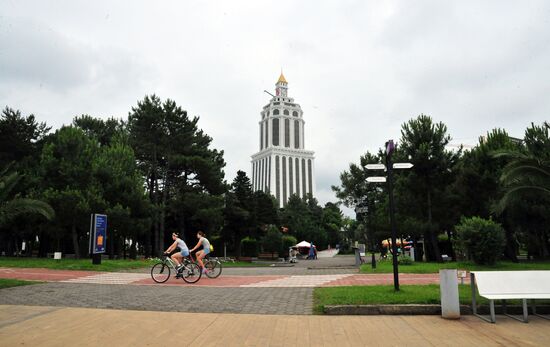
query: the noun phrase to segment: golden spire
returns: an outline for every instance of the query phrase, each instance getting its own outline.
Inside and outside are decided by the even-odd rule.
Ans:
[[[277,83],[288,83],[285,78],[281,69],[281,73]]]

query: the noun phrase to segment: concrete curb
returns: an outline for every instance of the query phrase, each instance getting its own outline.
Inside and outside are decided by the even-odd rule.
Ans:
[[[441,306],[438,304],[428,304],[424,305],[416,304],[405,304],[401,305],[329,305],[325,306],[323,312],[327,315],[441,315]],[[521,306],[517,306],[508,306],[507,312],[511,314],[521,314],[522,310]],[[550,305],[537,306],[537,313],[544,314],[550,313]],[[471,307],[466,305],[461,305],[460,310],[462,315],[472,315]],[[478,308],[478,313],[483,314],[488,314],[489,310],[489,306],[482,306]],[[495,307],[497,314],[501,314],[502,310],[500,306]]]

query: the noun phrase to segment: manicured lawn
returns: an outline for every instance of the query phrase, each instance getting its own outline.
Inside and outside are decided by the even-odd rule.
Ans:
[[[43,268],[63,270],[79,270],[102,271],[112,272],[124,270],[135,269],[152,266],[157,260],[102,260],[101,265],[93,265],[91,259],[65,259],[57,260],[46,258],[16,258],[0,257],[0,267],[31,268]],[[267,263],[254,263],[238,261],[233,263],[229,262],[223,263],[223,267],[265,267],[271,265]]]
[[[36,268],[43,268],[65,270],[80,270],[103,271],[117,271],[121,270],[134,269],[151,266],[153,262],[150,260],[102,260],[101,265],[93,265],[91,259],[65,259],[57,260],[46,258],[14,258],[0,257],[0,267]]]
[[[498,270],[502,271],[509,270],[550,270],[550,261],[542,262],[525,262],[515,263],[507,261],[502,261],[493,266],[477,265],[471,262],[455,262],[435,263],[415,262],[410,265],[399,265],[399,273],[438,273],[440,269],[457,269],[484,271]],[[392,273],[393,271],[391,260],[384,260],[386,261],[377,262],[376,269],[372,269],[370,264],[365,264],[361,266],[361,273]]]
[[[42,282],[36,281],[28,281],[13,279],[0,279],[0,289],[12,287],[28,285],[37,284]]]
[[[393,285],[361,286],[333,287],[320,287],[314,289],[314,313],[323,314],[323,309],[325,305],[357,305],[380,304],[440,304],[440,290],[438,284],[430,284],[428,285],[402,285],[399,292],[394,291]],[[468,285],[459,285],[459,299],[461,304],[471,304],[471,287]],[[478,304],[488,304],[487,300],[477,296],[477,300]],[[509,300],[509,304],[519,304],[519,301]],[[540,303],[550,303],[550,301],[540,301]]]

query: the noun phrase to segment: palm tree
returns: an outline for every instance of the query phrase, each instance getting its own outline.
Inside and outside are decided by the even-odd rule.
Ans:
[[[28,198],[24,198],[17,196],[13,197],[11,193],[22,176],[16,172],[8,173],[9,166],[0,172],[0,227],[6,226],[11,221],[17,217],[28,214],[38,214],[50,220],[54,217],[55,213],[51,206],[42,201]]]
[[[514,202],[523,198],[528,194],[538,193],[550,198],[550,123],[544,122],[542,126],[537,126],[533,125],[527,129],[525,138],[526,150],[521,152],[514,152],[508,151],[495,153],[494,157],[505,157],[511,161],[505,166],[500,179],[504,189],[504,194],[500,200],[496,207],[497,212],[501,212]]]
[[[512,203],[520,199],[529,193],[538,193],[546,195],[550,198],[550,161],[540,159],[521,153],[497,153],[495,157],[507,157],[512,160],[504,169],[500,179],[505,189],[504,194],[497,205],[497,211],[501,212]]]

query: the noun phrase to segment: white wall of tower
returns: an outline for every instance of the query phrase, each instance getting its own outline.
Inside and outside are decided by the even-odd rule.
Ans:
[[[276,196],[282,208],[292,194],[298,194],[301,198],[310,194],[315,195],[314,152],[305,150],[305,134],[303,114],[299,104],[294,103],[294,99],[287,97],[287,84],[280,81],[276,84],[278,96],[274,96],[261,112],[261,119],[259,123],[259,151],[252,156],[252,185],[254,190],[262,190]]]

